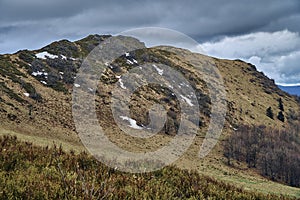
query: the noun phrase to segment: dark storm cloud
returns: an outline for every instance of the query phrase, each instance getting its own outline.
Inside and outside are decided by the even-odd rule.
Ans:
[[[268,31],[267,27],[271,27],[273,23],[273,31],[285,29],[290,24],[289,20],[281,20],[290,18],[300,12],[300,1],[232,1],[220,3],[220,1],[212,0],[214,1],[208,1],[204,4],[199,4],[193,8],[192,12],[190,12],[188,20],[178,22],[179,27],[195,37],[201,39],[201,37],[208,38],[215,36],[219,37],[224,35],[228,36],[233,35],[238,35],[261,30]],[[292,27],[299,32],[300,26],[299,23]],[[221,6],[213,6],[215,5],[223,5]]]
[[[98,21],[98,26],[109,29],[115,27],[113,31],[119,29],[144,25],[161,26],[178,30],[195,37],[196,39],[207,38],[223,35],[236,35],[258,30],[266,30],[266,26],[274,29],[281,30],[288,27],[290,19],[300,11],[300,1],[294,0],[295,1],[288,0],[284,1],[278,0],[270,0],[262,1],[258,0],[250,1],[237,0],[224,2],[219,0],[201,1],[197,0],[177,1],[136,1],[132,0],[122,1],[102,1],[92,0],[83,2],[79,0],[54,0],[50,1],[30,0],[25,1],[13,0],[2,0],[0,4],[0,26],[8,26],[12,24],[19,24],[33,22],[38,27],[39,23],[50,23],[54,19],[61,19],[72,22],[72,18],[76,19],[76,16],[81,16],[80,21],[88,24],[91,21]],[[299,31],[300,27],[299,23],[295,23],[292,28]],[[70,27],[64,27],[72,30],[72,26],[76,26],[76,22]],[[93,29],[96,27],[85,27]]]
[[[0,19],[1,23],[13,23],[25,21],[38,21],[45,22],[45,20],[49,20],[59,18],[68,18],[87,12],[91,10],[97,11],[93,13],[93,17],[97,18],[104,17],[108,15],[114,14],[114,18],[117,18],[125,13],[136,12],[138,15],[142,9],[131,10],[130,7],[135,7],[142,6],[141,1],[126,1],[126,0],[121,3],[110,1],[104,1],[90,0],[84,2],[80,0],[55,0],[49,1],[29,0],[25,1],[13,0],[2,0],[0,3]]]

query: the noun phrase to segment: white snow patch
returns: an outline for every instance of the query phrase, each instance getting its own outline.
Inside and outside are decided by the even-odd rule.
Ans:
[[[74,85],[77,89],[78,87],[79,89],[80,85],[75,83]]]
[[[43,76],[48,76],[48,73],[46,72],[42,72],[38,71],[36,72],[32,72],[32,75],[35,76],[40,76],[45,75]],[[44,70],[43,69],[43,71],[44,71]]]
[[[120,76],[114,76],[118,79],[120,79],[122,77]]]
[[[42,83],[46,85],[47,85],[47,82],[43,81],[39,81]]]
[[[180,95],[182,99],[183,98],[186,102],[186,103],[190,105],[190,106],[194,106],[189,98],[186,97],[182,95]]]
[[[153,64],[152,66],[155,68],[159,75],[163,75],[163,70],[159,68],[155,65]]]
[[[130,55],[127,51],[125,54],[126,57],[129,57]]]
[[[62,59],[67,60],[67,57],[63,55],[61,55]]]
[[[127,120],[130,124],[129,128],[130,127],[136,129],[143,129],[143,127],[137,125],[136,120],[130,118],[125,116],[121,116],[119,117],[123,120]]]
[[[92,92],[93,92],[93,89],[92,88],[88,88],[89,91]]]
[[[122,79],[119,79],[120,87],[124,89],[128,89],[124,86],[124,82],[123,84]]]
[[[29,97],[31,95],[28,93],[22,93],[27,97]]]
[[[38,72],[32,72],[33,77],[34,76],[43,75],[43,72],[36,71]]]
[[[59,72],[59,74],[63,75],[65,73],[63,72]]]
[[[138,64],[138,61],[134,59],[132,59],[134,63]]]
[[[128,59],[127,59],[126,63],[128,64],[132,64],[130,65],[135,64],[133,62]]]
[[[58,58],[58,56],[56,55],[51,54],[47,52],[40,52],[42,53],[38,53],[37,52],[36,57],[42,59],[47,59],[47,57],[53,59]]]

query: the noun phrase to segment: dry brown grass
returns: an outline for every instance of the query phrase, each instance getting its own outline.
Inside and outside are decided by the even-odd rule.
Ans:
[[[22,77],[22,80],[29,82],[34,86],[37,92],[41,94],[43,98],[43,102],[39,103],[23,95],[24,90],[16,83],[8,79],[0,74],[0,78],[6,85],[33,105],[33,111],[31,116],[29,116],[28,105],[16,101],[11,99],[5,94],[0,97],[6,101],[13,105],[13,106],[0,102],[1,107],[8,113],[0,112],[0,118],[1,122],[0,135],[7,134],[17,135],[19,139],[32,142],[37,145],[46,146],[44,145],[61,144],[66,149],[73,149],[79,151],[84,149],[75,131],[75,127],[73,123],[71,109],[71,86],[66,86],[70,92],[66,94],[53,90],[52,88],[46,87],[32,76],[27,74],[27,78]],[[266,93],[264,83],[268,80],[256,71],[249,65],[240,61],[218,60],[213,59],[224,80],[227,93],[227,100],[232,106],[232,110],[229,110],[227,119],[221,140],[231,133],[233,127],[238,124],[264,124],[270,127],[284,128],[286,124],[276,120],[272,120],[266,116],[266,109],[271,106],[276,117],[278,110],[278,104],[277,99],[281,96],[287,114],[288,110],[294,110],[297,114],[299,111],[299,105],[294,98],[273,88],[273,84],[271,93]],[[244,168],[238,169],[231,168],[226,166],[224,161],[222,147],[219,143],[207,157],[202,160],[198,159],[198,153],[203,137],[199,136],[186,154],[176,162],[177,166],[187,169],[195,169],[201,173],[235,184],[242,185],[245,189],[262,191],[266,193],[289,194],[300,198],[300,190],[276,183],[267,180],[258,175],[255,171]],[[146,143],[142,140],[136,139],[134,142],[117,128],[112,126],[112,120],[111,116],[105,115],[104,121],[100,122],[107,126],[107,135],[115,142],[119,145],[131,151],[139,151],[144,148],[148,150],[159,148],[162,145],[170,140],[171,136],[161,135]],[[196,74],[196,69],[187,64],[186,60],[192,59],[197,60],[202,63],[212,59],[198,54],[193,54],[187,51],[179,50],[175,50],[182,52],[182,56],[170,54],[160,55],[161,51],[153,48],[150,53],[156,54],[189,71]],[[108,92],[114,86],[100,86],[102,92],[104,96],[98,97],[98,101],[103,108],[103,112],[111,108],[105,104],[108,100]],[[18,118],[13,121],[7,118],[7,113],[13,114]],[[17,55],[9,55],[12,61],[20,61]],[[15,65],[23,74],[28,72],[25,68]],[[208,117],[203,120],[208,123]],[[146,101],[140,103],[147,105]],[[205,67],[204,63],[201,67]]]

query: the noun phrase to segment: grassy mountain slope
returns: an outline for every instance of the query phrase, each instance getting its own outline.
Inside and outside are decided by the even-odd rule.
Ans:
[[[244,170],[233,169],[225,165],[225,161],[222,152],[222,143],[221,141],[205,159],[198,159],[198,151],[206,132],[210,117],[211,102],[209,96],[209,92],[200,74],[188,61],[193,60],[199,63],[199,67],[205,70],[205,62],[211,62],[219,69],[224,81],[228,106],[226,120],[221,140],[234,131],[235,127],[240,124],[264,124],[270,127],[283,128],[293,121],[298,120],[299,106],[296,98],[278,89],[274,82],[256,70],[253,65],[237,60],[222,60],[211,58],[185,50],[168,47],[159,47],[150,49],[138,50],[130,53],[130,57],[122,56],[113,63],[113,67],[105,72],[105,78],[100,81],[96,98],[97,106],[97,113],[100,118],[100,123],[105,129],[110,139],[122,147],[132,151],[153,150],[168,142],[175,133],[179,119],[180,112],[176,99],[171,98],[168,90],[162,91],[154,86],[144,87],[134,94],[131,101],[132,111],[132,118],[136,120],[138,124],[146,124],[150,122],[146,110],[154,103],[162,103],[169,112],[168,129],[164,129],[148,143],[142,140],[129,138],[113,123],[113,117],[110,111],[111,91],[118,82],[118,76],[137,66],[127,61],[135,60],[140,64],[148,62],[163,63],[183,73],[185,78],[190,81],[196,91],[200,110],[199,117],[202,123],[199,133],[194,143],[186,153],[175,164],[181,168],[194,169],[202,173],[243,186],[247,190],[256,189],[263,192],[270,192],[295,195],[300,195],[300,190],[269,181],[258,175],[255,171],[244,168]],[[76,73],[84,59],[90,51],[108,36],[92,35],[75,42],[64,40],[53,43],[39,50],[33,51],[22,50],[14,54],[0,55],[0,121],[0,134],[16,134],[20,138],[27,141],[31,141],[39,145],[50,145],[54,142],[63,144],[69,149],[73,148],[79,151],[84,149],[76,132],[72,117],[71,95]],[[278,104],[279,97],[283,102],[284,107],[285,123],[276,118],[279,111]],[[272,108],[275,118],[271,119],[265,115],[268,107]],[[136,40],[132,40],[132,46],[144,45]]]

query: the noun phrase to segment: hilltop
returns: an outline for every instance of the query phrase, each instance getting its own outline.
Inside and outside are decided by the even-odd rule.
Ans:
[[[257,189],[263,192],[273,192],[296,195],[300,190],[269,181],[261,176],[254,170],[246,168],[242,170],[226,166],[226,160],[223,155],[223,141],[241,125],[264,125],[270,128],[284,129],[298,120],[299,104],[296,98],[279,89],[276,84],[262,73],[257,71],[254,65],[238,60],[223,60],[172,47],[163,47],[145,48],[143,43],[133,38],[127,38],[131,45],[142,48],[121,56],[108,67],[98,85],[96,95],[96,111],[101,123],[110,139],[121,147],[133,151],[155,150],[166,143],[175,135],[180,123],[180,111],[178,99],[173,96],[170,88],[161,88],[154,85],[142,87],[132,96],[130,104],[131,110],[127,125],[133,125],[130,120],[134,120],[137,127],[142,127],[149,123],[148,109],[155,103],[161,103],[167,111],[167,123],[157,136],[146,143],[142,140],[129,138],[118,128],[111,113],[112,91],[116,84],[122,87],[120,77],[132,69],[145,63],[162,63],[181,73],[192,86],[199,104],[199,115],[200,123],[190,125],[201,127],[194,142],[186,153],[175,163],[179,168],[192,169],[213,177],[243,186],[247,189]],[[72,115],[72,95],[73,87],[81,87],[81,85],[74,85],[77,73],[83,61],[93,49],[106,39],[113,36],[107,35],[91,35],[83,39],[73,42],[66,40],[54,42],[38,50],[22,50],[14,54],[0,55],[0,121],[0,134],[15,134],[21,139],[32,142],[37,145],[62,144],[65,149],[74,149],[78,152],[84,149],[80,139],[77,134]],[[208,64],[213,65],[218,69],[223,80],[226,94],[226,118],[222,134],[219,143],[205,159],[198,159],[198,152],[209,125],[211,115],[212,101],[209,88],[200,71],[205,71]],[[271,108],[275,116],[281,111],[278,105],[280,100],[284,107],[284,121],[267,115],[267,109]],[[189,104],[189,99],[186,95],[183,99]],[[213,76],[212,81],[219,84]],[[157,73],[161,73],[158,66]]]

